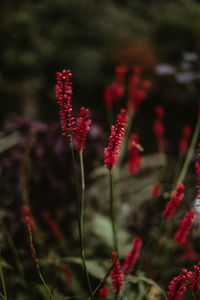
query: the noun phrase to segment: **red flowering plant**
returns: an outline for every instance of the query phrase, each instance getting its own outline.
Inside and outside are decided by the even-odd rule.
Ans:
[[[140,117],[140,106],[147,97],[147,93],[150,87],[150,82],[143,78],[143,70],[139,67],[134,67],[131,75],[126,65],[122,64],[116,67],[113,83],[107,88],[104,95],[107,110],[114,112],[117,105],[121,108],[113,119],[109,135],[90,119],[92,115],[89,109],[82,106],[79,115],[75,113],[72,96],[72,74],[68,69],[56,74],[56,97],[60,116],[61,134],[49,127],[38,126],[37,133],[32,132],[26,142],[23,135],[23,151],[18,151],[12,161],[8,154],[1,168],[3,176],[8,175],[5,171],[14,166],[19,170],[19,181],[12,180],[13,188],[17,192],[21,187],[23,191],[15,200],[22,199],[18,216],[20,224],[19,231],[26,226],[30,250],[39,278],[34,281],[34,299],[40,299],[43,292],[45,298],[54,299],[62,298],[112,300],[145,298],[150,299],[198,299],[200,292],[200,271],[198,251],[198,236],[199,214],[199,145],[195,167],[197,178],[197,196],[193,197],[186,175],[192,159],[199,136],[200,120],[199,116],[193,133],[189,126],[184,127],[182,136],[177,143],[182,161],[174,175],[166,149],[167,125],[164,129],[164,123],[167,113],[160,104],[152,108],[152,117],[156,112],[155,122],[149,124],[149,141],[155,133],[156,153],[146,153],[146,142],[143,134],[143,130],[139,131],[133,122],[133,116]],[[26,275],[32,268],[27,262],[31,259],[24,256],[25,248],[18,252],[15,236],[17,227],[12,224],[9,235],[6,227],[10,220],[2,223],[2,228],[16,264],[15,273],[20,275],[26,282]],[[0,298],[5,299],[13,298],[12,289],[10,282],[11,275],[2,261]],[[29,194],[34,193],[35,181],[39,181],[38,185],[42,191],[41,178],[56,188],[50,195],[43,192],[36,206]],[[58,168],[69,174],[67,182],[61,174],[62,181],[59,181],[53,172],[46,171],[50,164],[52,168]],[[52,161],[47,164],[44,158],[51,151],[60,158],[52,165]],[[39,166],[43,171],[41,177],[33,176],[29,178],[29,172]],[[94,169],[85,172],[86,161],[94,161]],[[22,287],[23,296],[28,299],[29,293]],[[101,143],[93,138],[101,132]],[[48,148],[43,147],[44,137],[48,140]],[[67,184],[74,188],[73,192],[65,189]],[[63,188],[62,205],[58,196]],[[38,142],[41,131],[43,131],[41,141],[35,146]],[[2,244],[5,258],[7,248]],[[192,198],[196,198],[196,205],[193,206]],[[160,160],[160,153],[167,158]],[[20,298],[20,294],[16,291],[16,299]],[[95,155],[91,148],[96,146]],[[73,217],[76,213],[78,221]],[[17,161],[19,165],[12,165]],[[37,162],[36,157],[40,162],[40,166]],[[25,260],[24,265],[20,258]]]

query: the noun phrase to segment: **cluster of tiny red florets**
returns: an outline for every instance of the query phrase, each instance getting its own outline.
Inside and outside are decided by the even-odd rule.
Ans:
[[[127,71],[127,66],[124,64],[120,64],[122,65],[117,66],[115,70],[115,79],[113,83],[105,89],[104,94],[105,105],[107,109],[111,109],[113,105],[114,102],[119,100],[124,94],[124,77]]]
[[[104,162],[106,167],[110,170],[116,165],[118,156],[119,156],[119,148],[121,144],[125,131],[125,129],[126,123],[128,119],[126,110],[125,109],[121,109],[121,113],[118,115],[116,124],[115,126],[111,126],[111,134],[109,138],[109,144],[107,148],[105,149],[104,154]]]
[[[129,144],[129,148],[128,165],[128,170],[130,174],[135,174],[139,171],[142,161],[142,156],[141,156],[137,147],[138,143],[139,143],[139,139],[137,134],[133,134],[130,139]]]
[[[157,106],[155,109],[155,110],[157,117],[154,122],[154,131],[158,147],[159,150],[163,150],[164,148],[164,127],[163,123],[164,111],[162,106]]]
[[[142,239],[139,237],[137,237],[133,239],[132,246],[131,250],[128,253],[125,259],[123,266],[123,274],[125,275],[131,272],[134,265],[139,255],[139,251],[142,245]]]
[[[182,221],[181,221],[179,229],[175,235],[174,240],[175,240],[180,243],[182,243],[182,244],[186,242],[187,238],[190,228],[192,225],[195,215],[194,211],[193,210],[189,210],[191,211],[188,211]]]
[[[180,274],[171,281],[169,286],[168,289],[169,290],[167,293],[167,300],[179,300],[184,293],[186,292],[187,286],[187,281],[190,277],[191,276],[191,272],[189,272],[185,269],[183,269],[181,274]]]
[[[160,196],[161,194],[161,185],[158,181],[154,186],[151,192],[152,197],[155,197],[156,198]]]
[[[147,80],[141,80],[140,76],[142,72],[142,70],[140,67],[136,66],[133,68],[133,72],[131,76],[130,75],[129,84],[128,95],[127,106],[129,111],[133,114],[137,113],[138,110],[141,103],[145,100],[147,96],[147,92],[151,86],[151,82]]]
[[[70,80],[72,73],[68,70],[64,70],[61,72],[57,72],[56,74],[57,76],[56,81],[57,79],[56,88],[56,96],[59,107],[59,111],[61,122],[62,136],[67,136],[70,142],[72,141],[72,137],[74,132],[74,123],[75,125],[74,119],[71,114],[72,109],[71,102],[72,89]]]
[[[198,152],[197,156],[197,160],[195,165],[197,176],[197,206],[200,206],[200,142],[198,145],[197,152]]]
[[[105,285],[103,288],[99,289],[99,300],[105,300],[107,296],[109,291],[109,287]]]
[[[89,110],[84,107],[81,107],[80,115],[78,116],[76,124],[77,126],[75,131],[76,143],[77,150],[83,150],[85,147],[86,135],[89,130],[91,121],[92,120],[88,119]]]
[[[170,218],[174,213],[177,207],[179,206],[180,202],[184,196],[184,185],[182,183],[178,183],[178,184],[175,191],[172,192],[171,196],[171,200],[168,202],[167,203],[164,211],[163,214],[165,218]]]
[[[112,285],[114,290],[114,294],[117,294],[121,293],[121,289],[123,284],[123,275],[120,268],[120,264],[118,258],[117,261],[115,264],[115,265],[112,270],[111,275]],[[115,260],[117,255],[114,251],[112,254],[112,262],[113,264]]]
[[[179,144],[180,153],[183,154],[185,154],[186,150],[187,152],[188,144],[188,140],[190,136],[191,132],[191,129],[189,125],[185,125],[182,132],[182,136],[180,141]]]
[[[199,265],[194,265],[194,271],[191,276],[190,278],[190,282],[189,283],[190,287],[195,295],[197,295],[200,289],[200,263],[197,264]]]

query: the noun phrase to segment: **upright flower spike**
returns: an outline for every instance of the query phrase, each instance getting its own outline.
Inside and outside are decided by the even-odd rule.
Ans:
[[[78,150],[82,151],[85,147],[86,135],[90,128],[91,121],[92,120],[88,119],[89,109],[84,108],[86,107],[81,107],[80,115],[78,116],[76,124],[77,126],[75,130],[76,146],[77,150]]]
[[[182,269],[182,273],[180,274],[171,281],[169,286],[168,289],[169,290],[167,293],[167,300],[179,300],[184,293],[186,292],[187,288],[187,282],[191,275],[191,272],[189,272],[185,269]]]
[[[142,163],[142,157],[139,152],[139,146],[142,147],[138,144],[139,140],[138,136],[137,134],[133,134],[130,139],[129,144],[129,148],[128,165],[128,170],[130,174],[136,174],[139,170]]]
[[[33,233],[34,235],[35,231],[35,223],[33,218],[31,214],[30,207],[27,205],[23,205],[22,208],[22,218],[25,225],[26,227],[26,220],[27,216],[29,219],[29,223],[31,230]]]
[[[139,237],[137,237],[133,239],[132,246],[131,250],[128,253],[125,259],[123,266],[123,274],[125,275],[130,273],[131,272],[134,265],[139,255],[139,251],[142,245],[142,239]]]
[[[109,291],[109,287],[105,285],[103,288],[99,289],[99,300],[105,300],[107,296]]]
[[[188,146],[188,140],[190,136],[191,132],[191,127],[189,125],[185,125],[183,128],[182,135],[181,139],[179,143],[179,150],[181,154],[185,154],[187,150]]]
[[[200,289],[200,263],[197,264],[199,265],[194,265],[194,271],[191,276],[190,278],[190,282],[189,283],[190,287],[192,290],[195,296],[196,295],[197,295]]]
[[[164,111],[162,106],[158,106],[155,108],[156,116],[157,116],[154,122],[154,127],[153,127],[157,143],[159,151],[164,149],[164,135],[163,137],[164,131],[164,127],[163,123]]]
[[[128,119],[127,113],[125,109],[121,109],[121,113],[118,115],[116,124],[115,126],[111,126],[111,134],[109,138],[109,144],[107,148],[105,148],[104,155],[104,161],[106,168],[108,168],[110,170],[115,167],[116,163],[117,163],[117,159],[119,155],[119,148],[121,144],[125,131],[126,123]]]
[[[189,210],[181,222],[180,225],[179,229],[175,235],[174,240],[182,244],[186,242],[187,238],[190,228],[192,225],[195,215],[194,211],[193,210]]]
[[[164,217],[166,218],[170,218],[174,213],[177,207],[179,206],[180,202],[184,196],[184,185],[182,183],[178,183],[176,188],[177,189],[173,191],[171,195],[171,200],[167,202],[165,209],[163,213]]]
[[[67,137],[69,140],[69,142],[72,142],[72,137],[74,133],[74,123],[75,125],[74,119],[71,114],[72,109],[71,100],[72,90],[71,83],[70,79],[72,75],[70,71],[68,70],[64,70],[61,72],[57,72],[56,74],[57,76],[56,81],[57,81],[55,89],[56,91],[56,97],[59,107],[59,112],[61,123],[62,135]]]
[[[114,289],[114,294],[118,294],[117,295],[121,293],[121,289],[123,284],[123,274],[121,272],[119,260],[117,258],[117,262],[116,262],[114,267],[111,273],[111,277],[113,289]],[[112,262],[111,260],[112,264],[115,260],[117,255],[116,252],[113,252],[112,255]]]
[[[142,70],[140,67],[136,66],[133,68],[133,72],[131,76],[130,75],[129,84],[128,95],[127,106],[130,113],[133,114],[137,113],[138,110],[141,103],[145,100],[147,96],[147,92],[151,86],[151,85],[150,81],[146,80],[141,80],[140,75],[142,71]]]
[[[118,101],[124,94],[124,77],[127,71],[127,66],[124,64],[119,64],[115,69],[115,78],[113,83],[109,86],[107,86],[104,92],[104,96],[105,104],[106,107],[109,111],[112,107],[114,102]]]

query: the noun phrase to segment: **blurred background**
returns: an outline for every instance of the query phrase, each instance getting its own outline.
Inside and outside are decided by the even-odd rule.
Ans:
[[[87,150],[84,154],[86,177],[86,181],[89,187],[86,217],[86,230],[90,239],[89,256],[105,258],[109,261],[110,253],[102,240],[98,243],[95,237],[105,232],[103,217],[95,219],[96,226],[90,226],[96,211],[100,211],[103,215],[108,209],[108,192],[105,181],[99,183],[92,171],[99,167],[103,167],[103,155],[109,131],[106,115],[104,96],[105,88],[113,82],[116,66],[126,63],[128,70],[125,79],[125,89],[128,89],[128,79],[134,67],[140,67],[142,71],[142,78],[151,81],[147,99],[141,104],[139,112],[135,117],[133,131],[139,134],[141,143],[145,150],[144,155],[158,151],[153,130],[153,122],[156,117],[154,109],[159,105],[163,106],[165,113],[164,119],[166,146],[166,153],[176,158],[179,150],[178,146],[183,126],[188,124],[193,131],[197,119],[198,103],[200,99],[200,1],[190,0],[100,0],[39,0],[0,0],[0,173],[1,177],[0,192],[2,196],[0,214],[5,223],[5,227],[13,235],[15,244],[23,258],[25,253],[25,274],[36,284],[37,280],[31,272],[32,266],[27,249],[22,208],[24,204],[29,205],[38,228],[37,242],[40,247],[40,256],[58,259],[57,252],[64,256],[67,247],[74,250],[73,255],[79,255],[76,210],[73,196],[74,192],[70,154],[66,141],[62,138],[59,123],[58,108],[55,97],[56,72],[69,68],[72,72],[73,95],[72,99],[73,109],[75,116],[83,105],[91,109],[92,126],[87,141]],[[134,185],[128,181],[118,187],[125,200],[121,218],[127,232],[141,235],[147,244],[152,227],[160,221],[164,200],[156,204],[147,202],[151,189],[157,180],[164,184],[164,190],[169,191],[168,179],[172,177],[167,170],[164,177],[156,158],[150,157],[146,164],[150,170],[141,172]],[[160,277],[160,252],[153,262],[144,262],[146,270],[155,270],[154,278],[165,288],[181,263],[177,259],[176,250],[172,250],[174,265],[170,262],[171,269],[165,268],[166,272]],[[53,216],[65,237],[64,244],[58,246],[57,241],[49,232],[48,225],[44,218],[46,211]],[[8,268],[6,272],[8,285],[12,295],[16,295],[22,284],[12,277],[13,269]],[[189,186],[186,206],[188,210],[194,198],[194,167],[189,176]],[[7,251],[9,244],[3,237],[1,241],[5,260],[15,266],[12,249]],[[47,262],[46,276],[50,279],[53,272],[57,273],[58,265],[49,271]],[[60,293],[67,294],[63,277],[60,281]],[[43,299],[38,288],[32,299]],[[98,282],[94,275],[99,273],[98,268],[93,273],[93,282]],[[106,193],[102,204],[101,195],[102,191]],[[70,293],[75,295],[76,285]],[[133,192],[137,194],[136,198],[132,199]],[[199,252],[199,242],[195,247]],[[138,190],[130,189],[136,185]],[[47,255],[46,242],[49,246]],[[78,278],[80,273],[75,269]],[[103,229],[98,231],[101,224]],[[194,237],[199,240],[198,234]],[[131,238],[129,234],[129,247]],[[170,264],[168,260],[165,267]]]
[[[164,1],[160,0],[131,1],[103,0],[98,4],[94,1],[86,0],[61,0],[23,1],[2,0],[0,6],[0,15],[1,19],[0,36],[1,45],[0,54],[0,120],[1,124],[8,120],[18,117],[33,118],[48,121],[55,120],[55,112],[56,106],[54,96],[55,72],[64,68],[71,69],[73,76],[73,106],[87,105],[94,111],[104,110],[102,98],[104,87],[110,83],[113,77],[115,66],[123,62],[127,64],[130,70],[135,64],[141,66],[146,74],[152,81],[152,88],[149,101],[145,105],[149,109],[150,104],[162,103],[166,109],[172,112],[171,120],[174,124],[178,111],[186,121],[192,121],[194,103],[199,99],[199,57],[195,58],[199,51],[200,45],[200,1],[190,0]],[[169,69],[163,69],[159,72],[167,76],[158,76],[154,69],[161,64],[172,65],[178,74],[171,74]],[[184,54],[189,52],[193,55],[184,61]]]

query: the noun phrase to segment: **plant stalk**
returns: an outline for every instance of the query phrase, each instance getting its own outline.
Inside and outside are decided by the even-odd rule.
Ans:
[[[86,262],[85,256],[84,241],[84,225],[83,227],[84,221],[84,211],[85,193],[85,180],[84,173],[83,154],[83,150],[80,150],[79,153],[80,162],[81,178],[81,198],[80,217],[80,236],[81,250],[81,254],[83,263],[83,267],[86,275],[89,289],[91,299],[94,299],[92,293],[92,288],[91,283],[88,272]]]
[[[5,283],[3,272],[1,262],[1,250],[0,253],[0,275],[2,286],[3,287],[4,299],[7,300],[7,295]]]
[[[113,181],[112,170],[109,170],[109,178],[110,194],[110,213],[111,221],[113,236],[114,251],[117,253],[118,253],[118,249],[117,236],[115,220],[115,215],[113,194]]]

